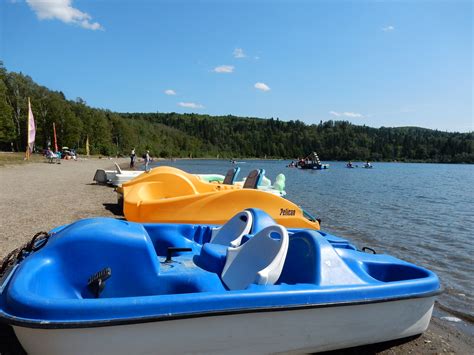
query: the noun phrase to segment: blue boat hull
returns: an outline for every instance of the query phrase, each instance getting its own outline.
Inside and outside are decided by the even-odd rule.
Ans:
[[[142,326],[146,323],[163,323],[200,318],[208,320],[215,317],[234,317],[262,313],[311,311],[317,313],[324,309],[363,306],[365,313],[375,310],[374,305],[416,301],[425,308],[432,307],[434,296],[439,290],[439,280],[431,271],[389,256],[361,252],[346,240],[320,231],[304,230],[290,230],[289,247],[282,273],[274,285],[253,285],[243,290],[229,291],[220,277],[226,256],[226,248],[209,243],[213,226],[199,225],[141,224],[104,218],[95,218],[80,221],[53,230],[52,236],[44,247],[24,258],[2,282],[0,299],[1,317],[14,326],[17,334],[58,329],[70,332],[75,336],[82,333],[81,329],[101,327]],[[105,267],[112,271],[101,293],[97,295],[87,286],[87,279]],[[273,221],[261,211],[253,210],[255,218],[253,234]],[[188,252],[177,253],[171,261],[165,262],[169,247],[190,248]],[[422,316],[429,321],[430,309],[423,309]]]

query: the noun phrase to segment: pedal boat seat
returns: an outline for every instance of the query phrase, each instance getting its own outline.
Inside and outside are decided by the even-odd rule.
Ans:
[[[253,221],[253,216],[249,211],[245,210],[245,211],[240,212],[233,217],[222,226],[218,228],[213,228],[210,243],[213,244],[217,244],[227,246],[237,247],[240,246],[243,236],[248,234],[251,232]]]
[[[243,185],[243,189],[257,189],[259,184],[260,184],[262,179],[265,174],[265,170],[263,169],[256,169],[251,171],[245,180],[244,184]]]
[[[288,251],[289,241],[288,231],[283,227],[279,225],[273,225],[265,228],[258,233],[241,246],[235,248],[231,247],[227,249],[226,262],[220,278],[229,290],[240,290],[245,289],[252,284],[265,285],[273,285],[280,277]]]
[[[235,168],[232,168],[228,170],[223,181],[223,184],[229,185],[233,185],[240,170],[239,166]]]

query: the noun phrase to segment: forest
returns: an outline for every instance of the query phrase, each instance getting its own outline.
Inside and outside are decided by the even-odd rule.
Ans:
[[[122,113],[89,107],[83,99],[68,100],[62,92],[53,91],[36,83],[28,76],[21,73],[9,72],[0,61],[0,151],[24,151],[26,144],[26,131],[28,104],[30,98],[37,128],[35,148],[39,153],[53,142],[53,121],[56,126],[59,146],[75,148],[80,155],[85,153],[86,140],[89,140],[91,154],[107,156],[128,155],[133,147],[140,156],[147,148],[153,156],[164,157],[221,158],[274,158],[295,159],[316,151],[322,160],[353,160],[461,163],[474,163],[474,133],[452,133],[415,127],[377,128],[355,125],[345,121],[321,121],[317,124],[306,124],[298,120],[283,121],[276,118],[263,119],[250,117],[222,116],[211,116],[203,114],[158,113]]]

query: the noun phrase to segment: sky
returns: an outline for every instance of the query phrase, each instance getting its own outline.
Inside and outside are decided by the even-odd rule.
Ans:
[[[416,126],[441,130],[466,132],[474,130],[473,105],[473,1],[303,1],[299,0],[273,1],[95,0],[0,0],[0,58],[7,69],[29,75],[39,84],[64,93],[68,99],[83,98],[90,106],[122,112],[193,112],[214,115],[232,115],[304,121],[309,124],[330,120],[345,120],[374,127]]]

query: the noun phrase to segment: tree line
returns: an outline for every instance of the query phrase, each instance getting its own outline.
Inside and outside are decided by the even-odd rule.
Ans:
[[[153,156],[168,157],[273,158],[285,158],[292,159],[305,156],[313,151],[317,152],[322,160],[415,161],[457,163],[474,163],[474,133],[451,133],[415,127],[387,128],[376,128],[354,125],[346,121],[329,121],[308,125],[298,120],[282,121],[277,118],[263,119],[250,117],[222,116],[212,116],[200,114],[159,113],[121,113],[89,107],[83,99],[67,100],[63,92],[53,91],[35,83],[29,76],[7,71],[0,61],[0,150],[24,151],[26,146],[27,100],[30,97],[37,127],[36,150],[44,149],[53,144],[53,121],[56,126],[59,145],[74,148],[81,154],[85,153],[86,140],[89,140],[91,154],[110,155],[127,155],[133,147],[140,154],[148,149]]]

